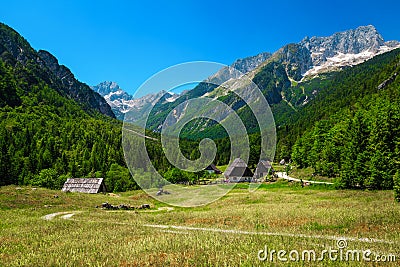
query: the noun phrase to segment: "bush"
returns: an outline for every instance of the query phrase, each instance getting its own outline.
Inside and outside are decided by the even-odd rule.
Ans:
[[[121,192],[131,190],[135,190],[139,188],[130,173],[128,169],[117,164],[112,164],[109,171],[106,174],[106,179],[105,181],[106,187],[108,191],[117,192]]]
[[[45,187],[51,189],[61,189],[60,181],[58,180],[59,176],[56,170],[49,168],[51,169],[45,169],[41,170],[39,174],[34,176],[33,181],[30,183],[34,186]]]

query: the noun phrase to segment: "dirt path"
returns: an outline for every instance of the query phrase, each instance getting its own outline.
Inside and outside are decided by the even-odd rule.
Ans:
[[[48,214],[42,217],[42,219],[47,220],[52,220],[56,217],[61,215],[65,215],[60,217],[64,219],[69,219],[73,216],[78,213],[80,213],[80,211],[75,211],[73,212],[58,212],[50,214]]]
[[[291,181],[301,182],[301,180],[302,179],[294,178],[289,176],[284,172],[276,172],[276,173],[280,179],[281,178]],[[317,184],[321,184],[332,185],[335,183],[329,182],[318,181],[306,180],[302,180],[304,183]]]
[[[172,225],[150,224],[144,224],[141,226],[145,227],[157,229],[162,232],[174,233],[179,234],[187,234],[192,231],[214,232],[221,233],[249,235],[259,235],[283,237],[304,238],[314,239],[333,240],[340,241],[340,240],[360,242],[367,243],[379,243],[392,244],[395,242],[381,239],[369,238],[346,237],[342,236],[312,235],[300,234],[289,233],[275,232],[269,232],[249,231],[230,229],[211,228],[201,227],[195,227]],[[73,216],[83,211],[73,211],[69,212],[59,212],[46,215],[41,218],[47,220],[52,220],[58,216],[63,219],[67,220],[80,221],[86,221],[95,222],[97,221],[86,220],[72,219]],[[115,224],[130,225],[134,225],[124,222],[112,222]],[[99,222],[100,223],[108,223],[106,222]]]
[[[59,212],[48,214],[44,216],[42,216],[42,219],[47,220],[52,220],[58,216],[63,219],[70,219],[75,215],[82,212],[83,211],[72,211],[68,212]],[[145,210],[140,212],[153,212],[166,211],[168,212],[174,210],[174,208],[172,207],[160,207],[156,210]],[[116,211],[108,211],[111,212],[118,212]],[[61,216],[62,215],[64,216]]]
[[[144,134],[134,131],[133,130],[124,128],[124,130],[128,131],[137,135],[151,140],[158,141],[158,139],[144,135]]]
[[[175,230],[183,230],[182,234],[187,234],[187,231],[202,231],[209,232],[230,233],[234,234],[255,235],[278,236],[301,238],[323,239],[328,240],[339,240],[354,241],[368,243],[382,243],[391,244],[394,242],[385,240],[372,238],[363,238],[336,236],[315,235],[295,234],[291,233],[269,232],[256,232],[239,230],[227,229],[212,228],[194,227],[183,226],[167,225],[149,224],[145,224],[142,226],[153,228],[161,229],[165,231],[168,230],[179,233]]]

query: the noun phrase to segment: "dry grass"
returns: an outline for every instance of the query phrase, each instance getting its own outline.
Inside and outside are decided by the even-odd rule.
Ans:
[[[309,188],[288,187],[283,181],[279,186],[275,185],[267,186],[252,193],[239,187],[221,199],[206,206],[193,208],[176,208],[171,211],[155,211],[165,204],[156,201],[140,191],[124,193],[119,197],[104,195],[69,194],[39,188],[35,190],[27,186],[17,190],[14,186],[0,187],[0,266],[183,266],[268,266],[271,262],[262,262],[257,259],[257,252],[266,245],[272,249],[321,251],[328,247],[336,248],[336,241],[324,237],[335,236],[384,239],[393,243],[368,243],[348,240],[349,249],[369,249],[377,253],[395,253],[399,261],[400,235],[400,206],[393,201],[392,191],[369,192],[365,191],[343,191],[327,190],[319,187]],[[130,211],[107,211],[94,207],[106,201],[114,205],[123,203],[135,206],[146,203],[150,204],[154,212]],[[298,265],[360,266],[376,263],[358,262],[335,262],[326,260],[322,262],[297,262]],[[68,221],[57,217],[50,221],[43,220],[42,216],[55,212],[81,210]],[[249,234],[230,232],[199,230],[194,227],[236,230],[265,234]],[[188,229],[171,228],[167,229],[147,227],[146,224],[156,224],[192,227]],[[386,266],[396,266],[396,263],[387,263]],[[296,237],[291,235],[305,235],[309,237]],[[276,233],[268,236],[264,233]]]

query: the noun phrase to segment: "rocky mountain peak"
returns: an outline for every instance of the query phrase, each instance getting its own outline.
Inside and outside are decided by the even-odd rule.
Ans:
[[[120,120],[124,120],[124,117],[127,112],[133,109],[140,115],[140,112],[149,108],[153,106],[158,102],[163,103],[167,103],[175,101],[182,94],[174,94],[163,90],[155,93],[151,93],[139,98],[135,98],[122,89],[116,82],[108,81],[103,82],[95,86],[91,86],[91,89],[100,94],[107,102],[110,106],[116,117]]]
[[[0,22],[0,54],[2,59],[14,65],[16,62],[20,62],[24,64],[29,60],[35,59],[36,52],[22,36],[18,34],[15,30],[4,24]]]
[[[373,25],[366,26],[361,26],[355,29],[339,32],[327,37],[306,37],[298,44],[309,51],[311,58],[311,63],[308,67],[309,71],[302,72],[302,76],[315,75],[319,73],[340,69],[340,67],[357,65],[379,54],[390,51],[395,48],[400,47],[400,43],[396,41],[392,41],[386,42]]]
[[[236,60],[231,66],[232,67],[239,71],[243,73],[246,73],[256,68],[257,67],[271,56],[271,53],[265,52],[257,55]]]
[[[98,93],[103,96],[110,94],[112,92],[116,92],[122,90],[116,82],[110,81],[104,81],[95,86],[92,86],[91,88]]]
[[[300,43],[300,45],[306,48],[311,52],[314,65],[325,62],[327,58],[335,56],[339,53],[346,54],[358,54],[364,51],[377,52],[380,48],[380,47],[385,45],[384,40],[373,25],[359,27],[356,29],[336,33],[328,37],[318,37],[304,38]]]

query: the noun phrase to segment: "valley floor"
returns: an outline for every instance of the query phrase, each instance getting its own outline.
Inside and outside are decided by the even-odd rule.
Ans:
[[[302,188],[294,183],[281,180],[275,183],[262,185],[256,192],[249,192],[245,185],[239,185],[226,196],[206,206],[193,208],[166,207],[141,191],[103,195],[90,195],[74,193],[66,193],[39,188],[9,186],[0,188],[0,266],[136,266],[269,266],[272,262],[287,267],[288,262],[280,262],[275,251],[285,250],[289,262],[289,252],[296,250],[300,253],[298,261],[289,265],[367,266],[376,264],[377,256],[388,261],[385,266],[396,266],[400,260],[400,206],[393,201],[393,191],[371,191],[335,190],[323,185],[312,185]],[[95,208],[103,203],[135,205],[150,204],[151,210],[112,211]],[[346,262],[345,253],[369,249],[372,253],[370,262],[354,259]],[[328,254],[324,254],[324,261],[318,261],[323,250],[339,250],[336,260],[330,260]],[[309,261],[307,254],[302,262],[302,251],[312,251],[316,252],[316,260]],[[259,259],[265,257],[265,249],[269,253],[264,262]]]

